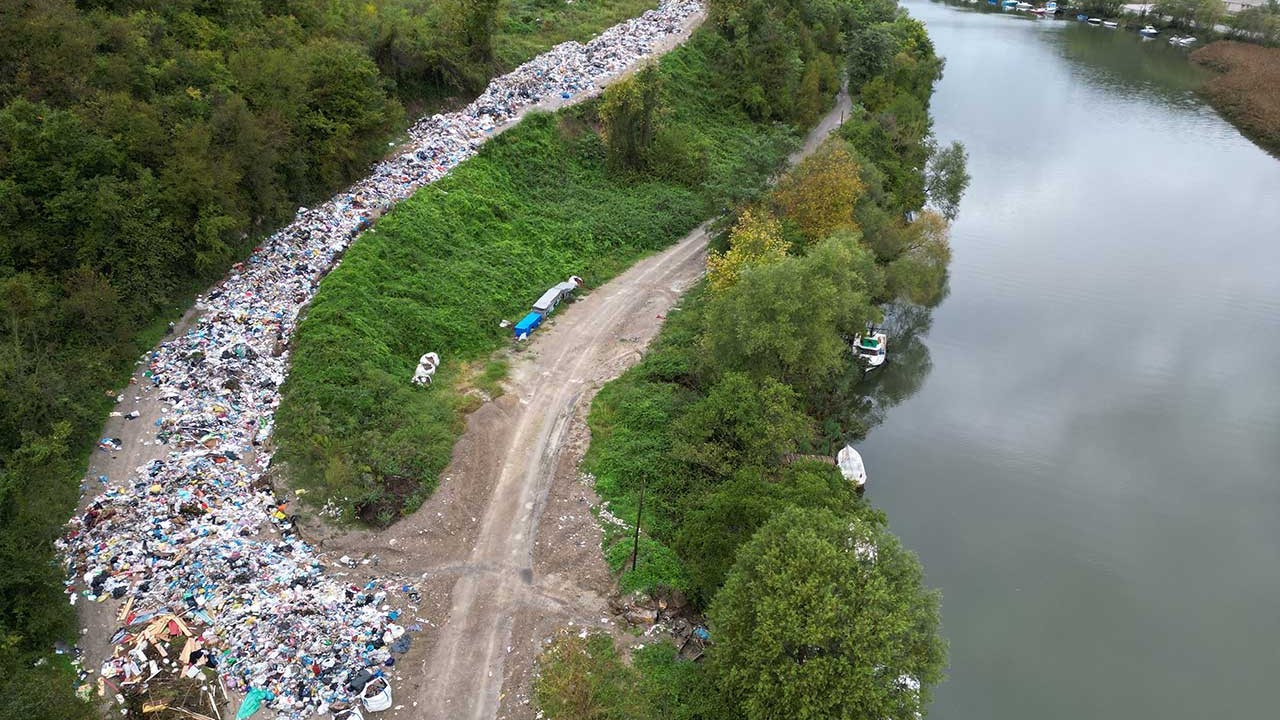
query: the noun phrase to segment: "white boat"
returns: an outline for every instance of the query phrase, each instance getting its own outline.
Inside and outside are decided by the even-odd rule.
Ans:
[[[1140,34],[1149,37],[1153,37],[1158,35],[1159,31],[1151,25],[1147,25],[1138,31]]]
[[[883,365],[887,358],[887,334],[874,328],[869,328],[867,334],[855,337],[852,348],[856,357],[865,361],[869,370]]]
[[[1103,21],[1102,24],[1105,28],[1114,29],[1118,27],[1118,23],[1114,21]]]
[[[1169,40],[1170,44],[1186,47],[1196,43],[1196,38],[1192,36],[1172,36]]]
[[[1056,14],[1058,9],[1058,3],[1052,0],[1049,1],[1051,2],[1047,2],[1044,9],[1047,14]]]
[[[1024,2],[1017,2],[1015,6],[1018,10],[1029,10],[1034,6],[1030,3]]]
[[[1102,23],[1101,18],[1091,17],[1087,21],[1089,24],[1098,25]]]
[[[852,446],[847,445],[837,453],[837,465],[845,479],[854,483],[856,487],[861,488],[866,484],[867,478],[864,464],[861,456]]]

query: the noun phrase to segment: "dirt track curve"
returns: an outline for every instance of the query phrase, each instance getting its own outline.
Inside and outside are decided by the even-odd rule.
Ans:
[[[359,533],[325,543],[325,551],[357,553],[376,548],[382,568],[418,582],[425,599],[421,611],[431,628],[399,665],[401,680],[394,717],[449,720],[488,720],[499,717],[529,718],[534,715],[528,696],[533,661],[545,637],[564,625],[610,627],[606,600],[614,585],[600,555],[600,532],[589,509],[597,501],[591,488],[581,485],[577,466],[589,438],[584,417],[598,388],[636,362],[658,331],[666,313],[704,270],[708,230],[704,225],[667,250],[644,259],[623,274],[560,311],[513,360],[506,395],[474,412],[434,495],[417,513],[382,533]],[[792,163],[815,150],[849,113],[849,98],[844,94],[792,158]]]

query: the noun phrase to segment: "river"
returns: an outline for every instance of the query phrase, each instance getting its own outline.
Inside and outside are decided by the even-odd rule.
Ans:
[[[929,355],[898,366],[915,393],[891,409],[861,446],[871,478],[869,496],[923,561],[930,584],[943,590],[943,626],[951,647],[949,678],[936,692],[930,716],[944,720],[1276,718],[1275,686],[1280,680],[1280,161],[1259,150],[1191,92],[1199,77],[1181,49],[1069,20],[1035,20],[918,0],[903,6],[925,23],[947,65],[932,106],[938,138],[966,143],[972,182],[954,227],[950,290],[923,341]]]

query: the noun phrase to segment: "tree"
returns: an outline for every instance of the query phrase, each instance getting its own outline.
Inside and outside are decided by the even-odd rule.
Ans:
[[[898,42],[889,23],[877,23],[860,27],[851,34],[848,41],[848,76],[851,87],[860,88],[869,80],[885,71],[897,49]]]
[[[599,111],[602,126],[602,132],[610,163],[616,169],[636,171],[647,169],[652,147],[657,136],[662,108],[661,103],[662,81],[656,65],[650,64],[625,81],[613,85],[606,90]]]
[[[1153,11],[1157,14],[1171,17],[1175,25],[1190,28],[1194,22],[1195,28],[1204,29],[1211,29],[1217,22],[1224,10],[1222,2],[1218,0],[1159,0],[1155,3]]]
[[[730,247],[726,252],[709,254],[707,261],[707,273],[709,284],[713,291],[722,291],[736,283],[746,268],[770,265],[784,260],[787,255],[787,244],[782,234],[782,224],[766,209],[745,208],[742,212],[730,233],[729,241]]]
[[[709,653],[710,669],[732,716],[758,720],[786,717],[801,720],[914,720],[927,704],[931,687],[941,679],[946,647],[938,634],[938,594],[923,588],[919,561],[881,526],[847,514],[797,508],[784,512],[766,523],[740,551],[727,581],[709,610],[715,642]]]
[[[745,374],[732,372],[724,375],[704,397],[691,404],[674,424],[671,433],[671,453],[674,458],[709,476],[727,478],[745,468],[765,469],[775,467],[784,454],[793,452],[813,435],[811,420],[799,410],[796,395],[792,389],[772,379],[754,379]]]
[[[694,600],[705,606],[715,596],[733,564],[739,546],[748,541],[758,528],[772,517],[791,507],[824,508],[844,513],[864,508],[853,487],[834,467],[814,462],[802,462],[783,467],[777,474],[752,471],[740,472],[732,479],[718,486],[708,495],[696,497],[696,506],[684,515],[674,542],[674,548],[687,566]]]
[[[954,220],[958,213],[960,201],[971,179],[967,171],[967,154],[962,144],[958,142],[953,142],[948,147],[933,152],[926,167],[925,193],[929,200],[947,220]]]
[[[860,179],[860,169],[847,143],[837,138],[806,159],[780,182],[772,197],[782,216],[796,224],[807,242],[813,243],[839,230],[857,230],[854,214],[854,208],[865,189]]]
[[[940,214],[925,210],[896,236],[902,240],[896,258],[886,266],[886,288],[891,297],[922,305],[932,305],[942,299],[950,257],[947,222]]]
[[[740,281],[713,298],[705,312],[704,356],[712,372],[729,371],[744,372],[756,378],[773,378],[807,392],[815,391],[849,359],[847,340],[878,315],[871,301],[882,290],[882,275],[870,253],[862,247],[856,234],[843,232],[819,243],[805,256],[770,265],[754,267],[743,273]]]

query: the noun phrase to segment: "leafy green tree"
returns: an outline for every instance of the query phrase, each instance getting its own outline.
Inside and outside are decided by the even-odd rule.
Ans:
[[[1245,39],[1256,39],[1268,45],[1275,45],[1280,43],[1280,0],[1269,0],[1266,4],[1243,9],[1228,18],[1229,23],[1237,35]]]
[[[733,563],[738,548],[749,539],[761,525],[787,508],[825,508],[840,512],[852,512],[862,506],[854,487],[832,466],[811,462],[801,462],[785,467],[774,477],[755,471],[744,471],[695,500],[696,506],[684,515],[674,542],[675,549],[688,565],[691,588],[695,601],[704,605],[709,603],[721,586]]]
[[[945,286],[947,269],[950,259],[947,221],[938,214],[930,211],[925,211],[896,235],[903,241],[895,258],[886,267],[886,290],[891,297],[926,306],[933,305],[941,300]]]
[[[599,111],[602,126],[602,133],[611,165],[620,170],[639,171],[648,168],[651,151],[658,133],[662,111],[662,81],[656,65],[650,64],[629,78],[606,89]]]
[[[1175,25],[1186,28],[1211,29],[1221,17],[1224,11],[1223,3],[1219,0],[1157,0],[1152,11],[1159,15],[1169,16]]]
[[[813,428],[810,420],[798,407],[796,394],[788,387],[770,378],[754,379],[744,373],[726,373],[709,391],[707,395],[691,404],[673,425],[670,433],[672,457],[712,477],[729,478],[746,467],[762,470],[776,466],[784,454],[794,452],[812,437]]]
[[[938,633],[938,594],[923,588],[920,564],[885,528],[860,518],[828,511],[796,508],[773,517],[744,547],[709,613],[716,642],[710,652],[710,670],[731,716],[760,720],[783,717],[805,720],[914,720],[927,704],[931,687],[941,680],[946,648]]]
[[[842,233],[816,244],[806,256],[747,270],[739,282],[715,297],[706,309],[703,345],[710,370],[744,372],[756,378],[773,378],[807,392],[815,391],[849,359],[846,337],[851,337],[878,314],[871,301],[880,293],[883,280],[871,254],[860,244],[857,234]]]
[[[855,88],[860,88],[871,79],[885,72],[897,51],[898,41],[889,23],[877,23],[858,27],[850,33],[848,44],[847,68],[850,85]]]
[[[967,154],[962,144],[954,141],[951,145],[933,152],[926,168],[925,193],[929,200],[947,220],[954,220],[958,214],[960,201],[970,181],[970,177],[967,171]]]

